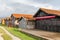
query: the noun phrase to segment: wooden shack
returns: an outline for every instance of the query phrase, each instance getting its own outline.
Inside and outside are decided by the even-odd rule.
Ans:
[[[31,15],[30,14],[16,14],[16,13],[11,15],[12,24],[13,26],[16,26],[16,25],[22,27],[21,24],[24,25],[21,23],[22,20],[25,20],[26,17],[26,20],[30,19],[29,20],[32,20],[32,17],[34,17]],[[21,17],[25,17],[21,19]],[[21,19],[21,20],[20,19]],[[25,22],[24,23],[25,23]],[[27,22],[26,22],[27,23]],[[19,23],[20,23],[20,24]]]
[[[7,25],[8,27],[10,17],[6,17],[5,20],[5,25]]]
[[[60,32],[60,11],[56,10],[47,9],[43,8],[40,8],[34,16],[35,20],[35,29],[38,29],[43,30],[56,32]]]
[[[19,28],[26,29],[34,29],[34,25],[35,25],[33,16],[31,15],[27,16],[26,14],[25,16],[21,17],[18,22],[19,22]]]

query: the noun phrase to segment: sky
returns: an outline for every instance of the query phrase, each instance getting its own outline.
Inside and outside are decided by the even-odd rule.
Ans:
[[[5,17],[9,16],[13,13],[18,13],[29,14],[33,14],[34,15],[37,11],[39,8],[45,8],[49,9],[60,10],[60,0],[0,0],[0,17]]]

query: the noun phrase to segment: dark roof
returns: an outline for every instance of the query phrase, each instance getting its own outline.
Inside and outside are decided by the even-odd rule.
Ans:
[[[35,17],[38,13],[38,12],[42,11],[48,14],[53,14],[59,16],[60,16],[60,11],[58,10],[54,10],[50,9],[40,8],[34,16]]]

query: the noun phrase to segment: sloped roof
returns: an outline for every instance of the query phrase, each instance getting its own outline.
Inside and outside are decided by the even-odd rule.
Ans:
[[[29,20],[32,20],[33,19],[33,15],[27,14],[12,14],[15,18],[19,18],[24,17]]]
[[[59,10],[55,10],[49,9],[41,8],[36,12],[39,12],[41,10],[46,13],[49,14],[53,14],[59,16],[60,16],[60,11]],[[35,17],[37,14],[37,13],[33,16]]]
[[[55,10],[49,9],[41,8],[41,10],[49,14],[54,14],[60,16],[60,11],[59,10]]]

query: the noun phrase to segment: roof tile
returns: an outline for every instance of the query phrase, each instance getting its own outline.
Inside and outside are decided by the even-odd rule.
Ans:
[[[15,18],[19,18],[24,17],[29,20],[32,20],[33,19],[33,15],[27,14],[12,14]]]

